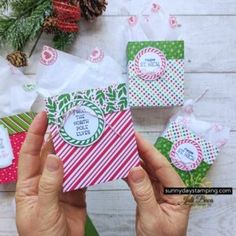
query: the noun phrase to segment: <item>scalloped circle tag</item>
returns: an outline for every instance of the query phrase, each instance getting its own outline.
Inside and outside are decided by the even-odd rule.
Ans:
[[[99,107],[92,102],[88,100],[76,100],[68,103],[61,109],[59,119],[59,124],[63,124],[63,127],[60,128],[60,134],[63,139],[68,143],[74,146],[80,147],[84,147],[89,146],[99,140],[103,133],[105,129],[105,120],[103,112]]]
[[[171,162],[179,169],[185,171],[190,171],[195,169],[200,165],[203,160],[203,155],[201,147],[196,141],[189,139],[185,139],[179,141],[174,144],[172,149],[170,153]]]
[[[145,80],[156,80],[160,78],[164,75],[167,65],[167,61],[165,56],[163,52],[156,48],[151,47],[147,47],[139,51],[135,58],[135,71],[138,76]]]

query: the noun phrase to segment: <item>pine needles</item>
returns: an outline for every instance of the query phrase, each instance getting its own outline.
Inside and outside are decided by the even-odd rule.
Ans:
[[[10,3],[11,5],[12,0],[1,0],[0,5],[1,12],[2,11],[8,10]]]
[[[71,33],[60,32],[56,33],[53,39],[54,44],[55,48],[62,50],[63,50],[63,51],[68,49],[70,45],[74,42],[77,36],[77,33]]]
[[[51,14],[52,9],[50,0],[4,0],[5,4],[2,1],[3,6],[6,8],[10,7],[11,11],[10,16],[6,16],[2,15],[0,17],[0,38],[1,46],[7,43],[12,46],[14,50],[22,50],[28,40],[32,40],[38,35],[41,30],[44,20],[46,16]]]
[[[28,41],[34,40],[41,34],[43,30],[43,26],[45,19],[49,16],[53,15],[52,2],[51,0],[1,0],[0,5],[0,47],[1,47],[7,44],[11,46],[14,50],[19,51],[23,50],[24,47]],[[57,30],[54,34],[53,43],[54,41],[54,47],[61,50],[66,50],[74,41],[76,39],[77,33],[68,33]],[[6,11],[10,12],[10,15],[3,15]]]

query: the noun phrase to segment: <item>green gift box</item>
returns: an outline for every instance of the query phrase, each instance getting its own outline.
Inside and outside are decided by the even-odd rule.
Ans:
[[[181,106],[184,102],[184,41],[144,41],[142,42],[129,42],[127,47],[128,65],[129,89],[129,98],[131,107],[160,107]]]

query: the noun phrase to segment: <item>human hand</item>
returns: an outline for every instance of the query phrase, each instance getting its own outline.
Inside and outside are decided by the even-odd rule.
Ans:
[[[47,120],[46,113],[43,112],[37,115],[30,128],[27,136],[20,153],[18,172],[18,179],[16,191],[16,218],[17,228],[20,236],[77,236],[84,235],[84,231],[86,215],[85,190],[63,193],[61,191],[63,179],[63,168],[61,160],[54,155],[49,153],[53,153],[52,145],[49,142],[43,145],[44,137],[47,127]]]
[[[142,167],[139,167],[132,169],[128,177],[128,183],[131,189],[133,195],[137,203],[136,226],[136,231],[138,236],[179,236],[186,235],[190,208],[191,207],[178,204],[183,202],[183,196],[169,195],[164,195],[163,192],[164,187],[185,187],[181,179],[164,156],[160,153],[150,144],[143,139],[140,135],[136,133],[136,136],[139,153],[142,159]]]

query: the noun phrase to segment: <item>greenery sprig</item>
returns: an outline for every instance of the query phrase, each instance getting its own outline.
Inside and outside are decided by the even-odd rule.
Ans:
[[[11,46],[14,50],[18,51],[22,51],[27,42],[36,39],[41,33],[45,18],[53,14],[52,4],[51,0],[2,0],[0,4],[0,13],[1,11],[0,20],[0,48],[7,44]],[[61,50],[65,50],[72,44],[76,37],[77,33],[70,33],[57,31],[54,36],[53,43],[54,41],[54,47]],[[6,13],[7,9],[10,13],[8,14]]]

